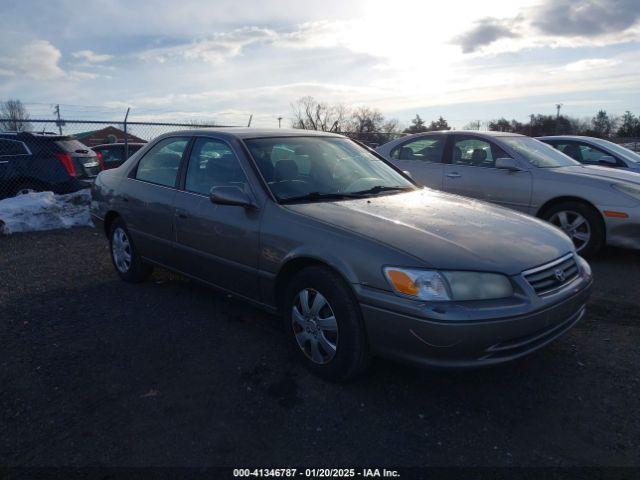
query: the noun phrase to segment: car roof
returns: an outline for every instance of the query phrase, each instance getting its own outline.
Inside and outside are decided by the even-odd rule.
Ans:
[[[60,135],[56,133],[48,132],[23,132],[1,131],[0,136],[1,138],[10,139],[19,139],[23,141],[26,139],[36,139],[40,140],[43,139],[55,141],[64,140],[70,140],[74,137],[67,135]]]
[[[126,146],[124,142],[116,142],[118,143],[101,144],[90,147],[92,149],[104,147],[122,146]],[[147,143],[135,142],[128,142],[127,145],[130,146],[143,146],[147,145]]]
[[[168,136],[203,135],[209,135],[214,134],[221,137],[243,139],[256,138],[306,136],[344,137],[335,133],[321,131],[297,129],[273,128],[275,129],[243,127],[222,127],[220,128],[197,129],[189,130],[183,130],[166,133],[162,137]]]
[[[421,132],[400,137],[390,141],[378,147],[377,150],[382,150],[382,147],[389,146],[393,148],[397,145],[415,138],[437,135],[449,135],[460,134],[476,136],[481,138],[494,137],[524,137],[525,135],[515,133],[494,131],[463,130],[445,130],[441,131],[437,131]]]
[[[575,135],[557,135],[553,136],[544,136],[536,137],[537,139],[542,140],[587,140],[585,141],[592,140],[601,140],[596,137],[585,136]]]

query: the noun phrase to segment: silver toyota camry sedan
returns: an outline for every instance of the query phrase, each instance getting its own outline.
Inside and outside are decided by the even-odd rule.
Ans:
[[[623,170],[583,165],[545,143],[529,137],[510,133],[466,131],[448,131],[410,135],[393,141],[379,147],[378,152],[400,168],[409,172],[418,183],[437,189],[494,203],[547,220],[565,232],[573,241],[578,252],[584,256],[595,255],[604,244],[640,249],[640,175]]]
[[[169,133],[154,140],[116,169],[101,172],[92,189],[92,218],[109,238],[112,261],[119,276],[127,282],[142,282],[156,266],[168,268],[283,316],[284,329],[297,356],[316,374],[332,380],[347,380],[362,371],[373,354],[423,365],[462,367],[495,364],[519,358],[553,341],[581,320],[592,283],[590,267],[576,252],[573,243],[557,229],[535,218],[485,203],[416,186],[407,176],[375,153],[340,135],[294,130],[222,129]]]

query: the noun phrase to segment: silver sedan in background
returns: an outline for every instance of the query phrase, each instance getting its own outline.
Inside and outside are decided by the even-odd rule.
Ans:
[[[597,165],[607,167],[624,169],[638,173],[640,173],[640,154],[615,143],[599,138],[584,136],[547,136],[545,137],[538,137],[539,140],[550,145],[579,162],[586,165]]]
[[[529,137],[510,133],[467,131],[448,131],[423,133],[403,137],[378,147],[377,152],[402,169],[409,172],[418,183],[437,189],[495,203],[545,219],[564,231],[573,241],[578,251],[585,256],[595,255],[604,244],[640,249],[640,175],[622,170],[596,166],[585,166],[543,142]]]

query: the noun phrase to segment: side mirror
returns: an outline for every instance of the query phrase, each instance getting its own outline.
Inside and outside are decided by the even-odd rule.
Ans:
[[[256,205],[248,194],[238,187],[234,186],[221,186],[217,187],[213,187],[210,191],[209,198],[212,203],[222,205],[226,205],[241,206],[245,208],[256,208]]]
[[[599,162],[600,163],[607,165],[617,165],[617,161],[616,160],[613,156],[607,155],[600,157]]]
[[[495,167],[499,169],[503,169],[508,170],[512,172],[521,171],[522,169],[517,165],[516,161],[512,158],[499,158],[495,160]]]
[[[413,180],[413,176],[410,171],[406,170],[403,170],[402,173],[408,177]]]

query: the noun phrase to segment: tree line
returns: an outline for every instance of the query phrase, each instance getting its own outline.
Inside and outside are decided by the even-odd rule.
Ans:
[[[347,134],[370,143],[384,143],[395,136],[432,131],[452,130],[446,118],[440,116],[435,120],[427,122],[418,114],[411,120],[409,126],[403,128],[397,119],[386,119],[379,110],[365,106],[350,108],[340,104],[333,105],[325,102],[316,101],[312,96],[301,98],[291,105],[293,118],[292,123],[293,128],[330,131]],[[603,109],[590,119],[581,119],[564,115],[545,115],[541,114],[531,115],[529,122],[523,122],[501,118],[484,122],[479,120],[470,122],[463,127],[464,130],[487,130],[517,133],[532,136],[555,135],[580,135],[604,138],[619,137],[640,137],[640,117],[629,111],[619,117],[612,117]]]
[[[516,133],[532,136],[555,135],[579,135],[603,138],[622,137],[640,137],[640,117],[627,110],[622,116],[611,116],[604,110],[600,110],[590,119],[583,119],[562,115],[531,115],[530,121],[525,123],[503,118],[487,122],[488,130]]]

